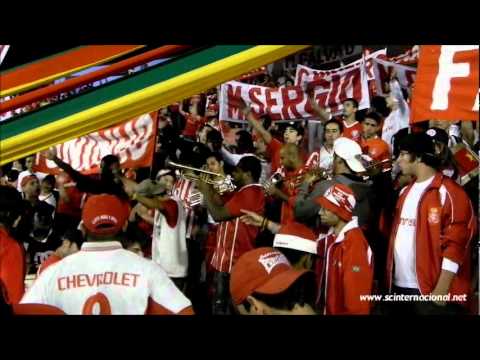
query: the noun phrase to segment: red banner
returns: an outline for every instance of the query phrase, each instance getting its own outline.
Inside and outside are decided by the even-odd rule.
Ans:
[[[77,138],[56,146],[58,157],[70,165],[75,169],[85,174],[95,173],[98,172],[101,159],[108,154],[113,154],[119,156],[121,168],[132,168],[147,167],[151,166],[155,145],[157,123],[157,112],[147,113],[119,125]],[[35,171],[54,174],[61,172],[54,162],[47,160],[39,154],[37,155]]]
[[[420,53],[416,80],[412,98],[412,110],[411,123],[432,119],[443,120],[473,120],[478,121],[479,117],[479,45],[429,45],[420,47]]]

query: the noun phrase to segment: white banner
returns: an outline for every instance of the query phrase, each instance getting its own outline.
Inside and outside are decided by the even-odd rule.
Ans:
[[[416,68],[408,66],[402,65],[387,61],[379,59],[373,59],[373,70],[375,75],[376,87],[377,95],[385,96],[384,84],[389,82],[390,75],[394,69],[399,82],[401,87],[406,89],[412,86],[415,81],[416,72]]]
[[[374,80],[373,64],[372,60],[379,58],[386,58],[386,53],[387,49],[383,49],[372,53],[360,59],[341,67],[329,70],[321,70],[311,69],[305,66],[298,65],[295,79],[295,85],[302,85],[302,81],[305,81],[311,82],[316,75],[316,74],[320,73],[324,75],[330,75],[335,74],[339,72],[355,68],[359,68],[365,61],[367,76],[367,81]],[[304,80],[303,78],[308,75],[308,77]]]
[[[295,85],[305,89],[308,84],[315,83],[315,97],[319,105],[325,108],[334,115],[340,114],[343,108],[342,103],[346,98],[353,98],[358,101],[360,110],[365,109],[370,107],[370,102],[368,84],[368,80],[365,63],[364,61],[360,60],[361,61],[350,64],[345,67],[326,71],[313,69],[300,65],[297,66]]]
[[[153,112],[142,115],[119,125],[68,141],[62,144],[56,146],[58,157],[65,162],[71,165],[74,169],[86,174],[98,172],[101,159],[106,155],[113,154],[119,156],[121,168],[130,168],[147,167],[151,165],[155,144],[156,121],[157,113]],[[60,170],[53,161],[47,160],[38,153],[34,170],[42,172],[57,174]]]

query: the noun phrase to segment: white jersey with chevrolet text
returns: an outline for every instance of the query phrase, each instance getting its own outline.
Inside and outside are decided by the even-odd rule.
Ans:
[[[108,242],[85,242],[78,253],[71,255],[52,265],[43,272],[23,298],[21,303],[37,303],[51,305],[61,309],[67,314],[145,314],[151,302],[175,314],[191,306],[191,302],[185,297],[169,278],[163,269],[153,262],[124,249],[118,241]]]

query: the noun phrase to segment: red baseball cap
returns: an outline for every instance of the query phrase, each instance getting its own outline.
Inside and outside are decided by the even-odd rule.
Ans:
[[[297,270],[293,268],[286,257],[279,251],[270,247],[262,247],[247,252],[240,257],[232,269],[230,281],[230,291],[232,299],[235,305],[240,305],[249,296],[254,292],[264,294],[279,294],[286,290],[302,275],[309,272],[308,270]]]
[[[281,226],[274,238],[273,246],[277,248],[279,247],[283,248],[287,248],[310,253],[317,254],[317,237],[313,231],[308,227],[302,224],[295,222],[291,222]]]
[[[113,195],[105,194],[90,196],[83,207],[82,217],[83,223],[88,232],[94,235],[114,235],[121,231],[121,230],[128,218],[130,210],[130,206],[125,202]]]
[[[334,213],[344,221],[351,221],[352,217],[352,213],[356,203],[353,191],[347,186],[343,184],[335,184],[328,189],[323,195],[316,198],[315,202],[322,207]]]

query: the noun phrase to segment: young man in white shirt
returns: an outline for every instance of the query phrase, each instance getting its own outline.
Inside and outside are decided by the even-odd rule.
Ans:
[[[461,312],[463,308],[457,305],[467,306],[471,295],[470,242],[477,226],[471,203],[463,189],[452,180],[438,172],[440,162],[436,155],[432,138],[426,134],[408,134],[400,144],[400,155],[397,161],[403,175],[413,175],[416,180],[402,189],[398,201],[391,234],[387,259],[387,286],[391,293],[402,295],[432,295],[439,296],[431,301],[402,302],[391,309],[403,313],[426,314],[452,312]],[[457,300],[452,296],[457,294]]]

